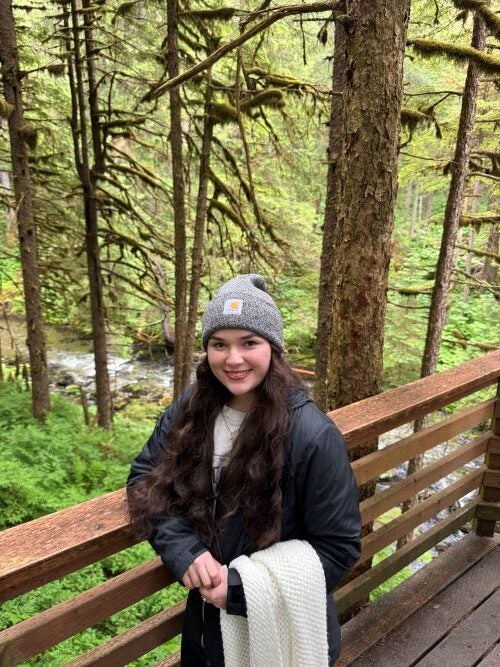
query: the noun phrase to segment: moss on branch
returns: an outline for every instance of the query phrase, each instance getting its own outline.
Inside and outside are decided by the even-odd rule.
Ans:
[[[500,39],[500,17],[490,8],[489,3],[485,0],[453,0],[454,5],[459,9],[469,11],[473,11],[480,15],[490,32],[498,39]]]
[[[469,46],[463,46],[435,40],[415,39],[407,40],[407,45],[412,46],[418,54],[425,58],[430,58],[438,56],[443,56],[457,62],[462,63],[472,60],[475,62],[481,71],[491,73],[500,73],[500,58],[494,56]]]

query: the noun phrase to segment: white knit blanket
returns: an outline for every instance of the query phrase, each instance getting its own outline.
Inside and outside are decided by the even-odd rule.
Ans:
[[[317,553],[307,541],[291,540],[276,544],[264,550],[254,553],[251,557],[241,556],[232,561],[230,565],[238,571],[242,580],[247,605],[247,618],[221,612],[221,623],[224,651],[225,667],[328,667],[326,604],[326,586],[323,569]]]

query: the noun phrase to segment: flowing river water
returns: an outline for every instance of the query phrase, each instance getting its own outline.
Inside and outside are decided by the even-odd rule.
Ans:
[[[150,396],[153,400],[171,393],[173,378],[173,365],[166,359],[138,359],[133,356],[130,345],[118,343],[111,338],[109,342],[108,369],[112,391],[123,397],[127,395],[134,396],[141,395]],[[46,330],[47,346],[47,356],[51,389],[60,393],[66,393],[66,387],[73,385],[81,385],[91,399],[95,391],[94,370],[94,359],[91,340],[82,340],[71,329],[47,326]],[[25,325],[23,320],[11,317],[8,322],[0,322],[1,347],[7,376],[15,371],[8,369],[13,363],[17,352],[22,362],[27,362],[28,356],[25,341]]]

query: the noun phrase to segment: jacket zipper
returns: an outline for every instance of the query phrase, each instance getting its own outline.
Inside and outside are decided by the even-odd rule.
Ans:
[[[207,655],[204,641],[204,632],[205,612],[205,602],[202,598],[202,631],[200,639],[202,648],[205,654],[206,655]]]
[[[202,611],[201,609],[202,617],[202,630],[200,640],[201,646],[207,656],[207,654],[204,639],[205,608],[206,602],[202,598]],[[215,479],[212,479],[213,490],[212,513],[213,517],[215,517],[217,498],[218,484],[216,484]],[[210,667],[210,662],[207,657],[207,663],[208,667]]]

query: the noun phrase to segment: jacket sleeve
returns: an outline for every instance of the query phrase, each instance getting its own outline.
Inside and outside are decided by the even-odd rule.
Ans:
[[[333,422],[322,419],[322,425],[305,449],[302,463],[297,471],[302,524],[304,536],[316,550],[324,568],[327,590],[332,591],[340,582],[348,570],[354,565],[360,554],[360,539],[361,525],[357,487],[347,454],[347,450],[342,435]]]
[[[154,522],[152,533],[148,539],[155,552],[159,555],[163,563],[172,573],[179,582],[187,569],[197,556],[208,550],[206,546],[191,530],[186,520],[178,516],[158,516]],[[183,396],[179,401],[170,406],[158,421],[154,430],[140,454],[133,461],[127,482],[128,489],[159,463],[161,455],[165,448],[170,430],[178,412]]]

